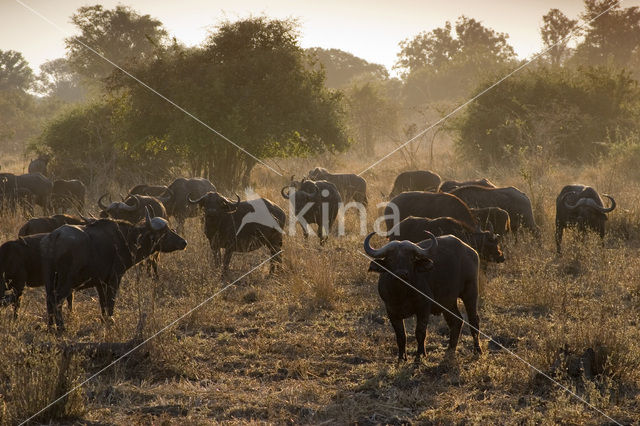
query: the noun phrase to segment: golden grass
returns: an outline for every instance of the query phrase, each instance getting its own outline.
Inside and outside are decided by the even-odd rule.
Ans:
[[[353,233],[338,239],[334,234],[323,247],[312,237],[306,240],[299,235],[284,238],[284,272],[269,277],[267,265],[252,273],[131,355],[72,393],[66,401],[37,420],[142,424],[271,423],[372,423],[571,424],[603,424],[607,419],[548,381],[513,356],[482,339],[484,354],[476,358],[466,327],[454,358],[445,356],[447,328],[441,317],[432,318],[427,337],[427,358],[420,363],[396,364],[396,341],[376,290],[377,274],[367,274],[368,261],[360,254],[362,237]],[[482,173],[456,161],[448,145],[437,150],[435,170],[447,178],[487,177],[498,184],[517,186],[535,198],[535,214],[544,231],[538,241],[529,236],[505,242],[506,263],[490,266],[482,277],[480,329],[623,424],[640,418],[640,328],[640,288],[638,183],[607,162],[582,169],[524,162],[523,168],[537,169],[533,177],[514,166],[503,165]],[[124,342],[134,338],[140,316],[147,318],[142,336],[150,336],[224,286],[214,266],[199,220],[190,220],[184,232],[190,244],[185,252],[161,256],[161,279],[155,283],[143,271],[131,270],[124,278],[116,306],[116,325],[108,330],[100,323],[97,298],[93,291],[78,292],[66,335],[58,339],[46,333],[43,289],[27,289],[19,319],[13,322],[11,308],[0,310],[0,424],[14,424],[37,412],[62,389],[69,390],[113,360],[79,353],[65,359],[57,348],[59,342]],[[584,239],[567,231],[562,256],[556,256],[553,235],[555,196],[564,184],[582,182],[614,195],[620,207],[610,215],[604,249],[595,235]],[[281,178],[257,167],[253,177],[256,192],[287,208],[278,191],[292,173],[300,177],[317,163],[339,171],[358,171],[367,166],[367,160],[350,154],[280,162],[288,177]],[[390,189],[395,175],[404,168],[396,155],[367,173],[371,215]],[[569,365],[590,348],[597,352],[602,373],[592,378],[571,376]],[[231,276],[235,279],[268,257],[266,249],[248,254],[234,254]],[[23,219],[18,216],[5,218],[0,224],[2,240],[13,239]],[[415,350],[412,321],[407,321],[410,351]],[[353,217],[346,228],[358,231]]]

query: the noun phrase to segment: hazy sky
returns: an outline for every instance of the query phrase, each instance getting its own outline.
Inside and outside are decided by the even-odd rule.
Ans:
[[[522,59],[540,50],[542,45],[539,30],[543,15],[552,7],[558,8],[573,19],[584,9],[581,0],[499,0],[489,1],[467,0],[433,1],[406,0],[382,1],[348,0],[298,1],[280,0],[183,0],[179,1],[169,0],[92,1],[80,0],[20,0],[63,28],[63,32],[49,24],[14,0],[0,0],[0,50],[12,49],[22,52],[35,70],[46,60],[64,56],[64,38],[74,33],[74,28],[69,22],[69,18],[78,7],[100,3],[109,9],[118,4],[127,4],[142,14],[149,14],[163,22],[169,33],[188,45],[200,44],[214,25],[224,18],[233,20],[253,15],[265,15],[278,18],[298,18],[301,25],[301,42],[304,47],[338,48],[352,53],[369,61],[383,64],[389,68],[395,63],[399,42],[420,32],[442,26],[446,20],[453,21],[462,14],[479,20],[496,31],[508,33],[510,42]],[[623,7],[640,6],[640,0],[627,0],[622,2]]]

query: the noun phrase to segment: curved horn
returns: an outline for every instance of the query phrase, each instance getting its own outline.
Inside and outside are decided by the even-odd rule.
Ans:
[[[190,193],[187,198],[190,203],[197,204],[201,202],[208,194],[209,193],[205,193],[205,194],[198,198],[199,199],[194,200],[191,198]]]
[[[379,249],[372,248],[370,244],[370,239],[377,233],[373,232],[368,234],[363,243],[365,252],[368,255],[375,258],[379,258],[384,257],[388,249],[388,246],[394,242],[388,243]]]
[[[150,228],[152,227],[151,223],[151,219],[148,206],[145,206],[144,211],[145,209],[145,222],[146,226]]]
[[[424,231],[431,240],[428,246],[427,247],[423,247],[419,245],[416,245],[416,254],[418,254],[425,257],[429,256],[430,252],[434,251],[436,250],[438,246],[438,242],[436,236],[432,233],[428,231]]]
[[[132,195],[131,198],[133,198],[135,200],[135,204],[133,206],[129,206],[126,202],[124,202],[122,208],[127,211],[135,211],[139,209],[140,205],[140,201],[137,195]]]
[[[290,186],[284,186],[281,190],[281,194],[283,198],[288,199],[289,199],[289,190]],[[287,189],[287,191],[285,194],[285,189]]]
[[[600,211],[603,213],[608,213],[612,211],[616,208],[616,202],[614,198],[606,194],[603,194],[604,197],[608,198],[611,202],[611,206],[608,208],[600,208]]]
[[[105,193],[98,199],[98,203],[99,207],[103,210],[107,210],[108,208],[107,206],[102,203],[103,198],[107,196],[108,194],[109,193]]]

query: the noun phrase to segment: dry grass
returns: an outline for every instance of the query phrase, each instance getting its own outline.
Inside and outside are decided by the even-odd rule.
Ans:
[[[433,318],[427,337],[427,358],[419,364],[396,364],[396,343],[376,289],[377,274],[367,274],[368,261],[360,254],[362,238],[356,233],[357,223],[351,218],[346,227],[354,232],[320,246],[315,238],[285,237],[284,272],[269,277],[266,264],[103,373],[40,417],[39,421],[117,424],[294,423],[451,423],[496,424],[607,424],[607,419],[557,387],[511,355],[483,339],[484,355],[475,358],[469,334],[464,332],[455,358],[445,357],[446,325],[440,317]],[[526,236],[517,242],[506,240],[507,263],[490,266],[482,279],[481,330],[623,424],[640,419],[640,328],[640,288],[638,184],[607,163],[579,170],[550,165],[539,170],[532,178],[515,167],[503,166],[484,173],[464,168],[446,147],[436,153],[437,169],[445,177],[468,178],[485,175],[495,182],[534,192],[536,215],[544,231],[539,241]],[[0,424],[18,423],[113,360],[79,353],[63,356],[59,344],[74,342],[125,342],[133,338],[141,315],[148,319],[142,333],[148,337],[223,287],[198,220],[191,220],[184,231],[189,242],[187,251],[161,257],[161,278],[157,283],[135,269],[126,274],[116,306],[116,325],[108,330],[100,323],[97,298],[93,291],[78,292],[66,335],[58,339],[46,333],[43,289],[27,289],[20,318],[13,322],[10,309],[0,310]],[[555,195],[565,183],[583,182],[614,195],[620,206],[611,216],[604,249],[596,237],[579,238],[572,232],[566,233],[564,256],[555,256],[553,225]],[[371,216],[403,165],[393,158],[367,173]],[[362,170],[368,162],[350,154],[342,156],[282,162],[287,174],[300,176],[318,162],[338,170]],[[255,191],[286,207],[278,192],[285,180],[258,168],[254,175]],[[232,274],[236,278],[268,257],[266,249],[233,257]],[[589,347],[597,354],[595,378],[574,374],[572,366]],[[13,238],[23,218],[10,216],[0,223],[2,240]],[[412,320],[408,323],[410,350],[415,350]]]

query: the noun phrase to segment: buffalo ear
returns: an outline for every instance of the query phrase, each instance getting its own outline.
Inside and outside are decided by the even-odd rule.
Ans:
[[[378,259],[378,258],[371,261],[368,270],[368,272],[374,272],[381,273],[386,272],[387,265],[385,264],[385,260],[383,259]]]
[[[417,258],[415,266],[416,266],[416,270],[420,272],[426,272],[430,270],[433,267],[434,263],[431,259],[425,258]]]

